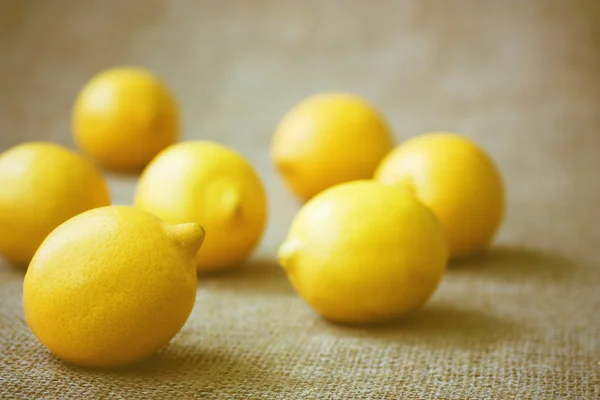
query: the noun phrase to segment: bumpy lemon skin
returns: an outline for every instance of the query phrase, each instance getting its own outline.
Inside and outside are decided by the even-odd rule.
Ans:
[[[88,367],[111,368],[129,365],[146,359],[168,343],[184,325],[194,306],[197,280],[194,258],[204,238],[204,230],[196,224],[168,225],[153,215],[132,207],[110,206],[95,209],[81,214],[63,223],[50,234],[37,251],[25,276],[23,290],[23,300],[26,322],[42,344],[58,357],[72,364]]]
[[[73,138],[78,147],[104,168],[124,172],[139,171],[162,150],[179,139],[181,134],[181,126],[179,108],[176,99],[167,86],[152,72],[146,69],[137,67],[116,67],[102,71],[91,78],[78,93],[73,106],[71,122]]]
[[[436,290],[445,272],[448,255],[445,237],[437,218],[409,192],[399,187],[372,181],[355,181],[337,185],[324,191],[305,204],[294,218],[286,239],[279,249],[278,258],[298,294],[316,311],[328,320],[345,323],[369,323],[393,320],[423,306]]]
[[[265,188],[260,177],[252,165],[237,151],[227,146],[212,141],[193,140],[178,143],[169,147],[162,152],[147,166],[140,177],[134,198],[134,205],[172,223],[195,222],[203,226],[207,233],[207,238],[196,259],[199,272],[211,272],[232,269],[242,264],[253,252],[260,242],[266,228],[268,215],[268,201]]]
[[[441,222],[448,240],[451,257],[455,259],[462,258],[484,251],[492,242],[499,229],[504,218],[506,206],[506,195],[505,186],[499,170],[492,159],[483,148],[465,136],[452,132],[433,132],[413,137],[402,143],[386,156],[374,174],[375,179],[388,184],[398,184],[406,186],[413,190],[419,199],[433,211]]]
[[[90,209],[109,205],[111,201],[109,188],[104,178],[92,163],[73,151],[63,146],[48,142],[26,142],[13,147],[0,154],[0,255],[12,263],[25,268],[42,242],[50,232],[63,222],[76,215]]]
[[[271,144],[270,157],[286,187],[300,199],[305,201],[331,186],[348,181],[371,178],[381,159],[392,149],[394,142],[393,132],[382,114],[371,104],[357,95],[348,93],[325,92],[316,94],[301,101],[286,113],[275,129]]]

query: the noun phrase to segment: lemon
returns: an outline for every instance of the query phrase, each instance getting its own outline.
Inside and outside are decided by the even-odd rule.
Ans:
[[[208,141],[189,141],[176,144],[166,149],[155,158],[142,173],[135,194],[134,205],[150,212],[171,223],[196,222],[206,228],[207,238],[197,258],[198,270],[214,270],[227,268],[238,264],[250,255],[261,239],[266,224],[267,212],[267,201],[265,191],[261,181],[251,164],[240,154],[232,149],[220,144]]]
[[[151,72],[141,68],[123,67],[105,70],[91,78],[80,91],[74,103],[72,115],[72,128],[75,141],[78,146],[104,167],[116,170],[132,170],[141,169],[160,151],[177,140],[180,134],[180,127],[178,107],[174,98],[166,86]]]
[[[374,177],[381,182],[392,184],[401,184],[411,188],[424,204],[430,207],[440,220],[447,237],[451,257],[455,258],[468,255],[482,250],[491,242],[503,219],[505,204],[505,192],[500,173],[490,157],[481,147],[464,136],[451,132],[431,132],[407,140],[391,152],[382,162]]]
[[[26,321],[40,342],[56,355],[64,360],[77,365],[95,367],[112,367],[128,365],[149,357],[170,341],[184,325],[194,306],[197,281],[194,258],[203,240],[204,232],[198,224],[168,225],[153,215],[132,207],[108,206],[85,212],[67,221],[51,233],[35,254],[24,280],[23,297]]]
[[[306,200],[327,188],[342,182],[363,179],[370,179],[380,161],[393,148],[393,137],[389,127],[381,114],[365,100],[353,94],[335,93],[322,93],[310,97],[302,101],[290,110],[283,118],[276,129],[271,144],[271,157],[278,171],[288,188],[300,198]]]
[[[278,251],[279,261],[297,292],[313,309],[326,318],[334,321],[350,323],[378,322],[398,317],[423,305],[435,291],[445,271],[447,255],[446,241],[439,222],[430,210],[419,202],[411,193],[399,187],[366,180],[361,180],[337,185],[324,191],[305,204],[295,216],[286,239]]]
[[[43,142],[28,142],[16,146],[0,154],[0,254],[13,263],[27,265],[40,244],[51,231],[65,221],[75,215],[93,208],[110,205],[110,197],[108,188],[103,178],[91,163],[72,151],[59,145]]]

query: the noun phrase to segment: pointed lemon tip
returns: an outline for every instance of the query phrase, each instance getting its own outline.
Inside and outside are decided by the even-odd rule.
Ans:
[[[196,223],[186,223],[169,226],[169,234],[178,245],[195,257],[204,242],[205,234],[203,227]]]
[[[279,263],[284,270],[289,271],[292,267],[296,256],[300,248],[300,243],[296,240],[288,240],[282,244],[279,248],[278,253],[278,257]]]
[[[224,217],[229,220],[236,219],[241,216],[243,211],[242,204],[242,199],[239,190],[233,187],[228,188],[224,189],[220,197],[219,202],[220,202],[219,206]]]
[[[398,177],[400,178],[392,177],[376,177],[375,179],[382,183],[396,187],[402,189],[407,193],[413,196],[418,197],[418,191],[416,183],[413,177],[409,176]]]
[[[239,194],[236,192],[230,195],[224,203],[225,211],[229,218],[236,218],[242,214],[242,203]]]

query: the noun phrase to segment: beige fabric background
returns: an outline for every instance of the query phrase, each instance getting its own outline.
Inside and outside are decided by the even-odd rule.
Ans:
[[[177,95],[183,108],[186,138],[214,139],[238,149],[257,167],[269,190],[271,216],[263,243],[246,267],[228,274],[200,277],[196,307],[186,326],[161,354],[141,365],[121,371],[101,372],[79,369],[58,361],[36,342],[23,319],[21,297],[23,271],[2,263],[0,267],[0,398],[217,399],[600,399],[600,228],[600,132],[600,3],[596,0],[231,1],[50,1],[0,0],[0,151],[26,140],[47,139],[70,145],[69,112],[75,93],[91,75],[104,68],[125,64],[146,65],[165,79]],[[400,140],[428,130],[455,129],[478,141],[495,157],[508,185],[508,214],[495,246],[485,256],[452,266],[435,296],[424,309],[394,324],[374,327],[337,326],[320,319],[295,294],[272,258],[299,205],[283,188],[268,160],[268,145],[273,128],[284,112],[300,99],[321,90],[348,90],[364,95],[386,113]],[[136,177],[108,175],[116,203],[130,203]]]

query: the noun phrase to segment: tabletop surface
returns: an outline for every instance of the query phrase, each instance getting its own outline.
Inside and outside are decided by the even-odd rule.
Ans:
[[[30,1],[0,2],[0,151],[29,140],[50,140],[74,148],[69,131],[70,108],[78,89],[97,71],[116,65],[144,65],[159,74],[178,96],[184,118],[184,140],[214,140],[237,149],[258,169],[269,194],[269,224],[260,246],[248,263],[228,273],[199,276],[196,306],[183,330],[156,356],[136,366],[118,371],[94,371],[71,366],[55,358],[35,339],[24,320],[21,299],[24,270],[0,261],[0,398],[164,399],[168,398],[261,399],[525,399],[600,398],[600,265],[599,246],[600,162],[600,52],[600,5],[594,1],[434,1],[328,2],[88,1]],[[486,254],[451,265],[436,294],[423,309],[391,324],[372,326],[340,326],[322,319],[297,296],[273,257],[300,203],[285,189],[269,161],[269,144],[274,127],[285,112],[302,98],[323,90],[351,91],[366,97],[386,115],[399,141],[423,132],[438,130],[460,131],[486,148],[501,169],[508,189],[508,212],[496,241]],[[131,204],[137,177],[105,172],[116,204]]]

